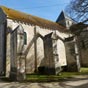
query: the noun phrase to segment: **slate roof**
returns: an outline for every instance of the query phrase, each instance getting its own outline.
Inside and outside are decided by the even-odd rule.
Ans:
[[[62,21],[60,20],[68,19],[74,22],[75,23],[77,22],[75,21],[70,17],[63,11],[62,10],[56,21],[57,22]]]
[[[4,6],[0,6],[1,9],[2,7],[2,9],[7,16],[7,18],[14,20],[20,21],[26,23],[32,24],[33,25],[37,25],[43,28],[53,29],[54,30],[58,30],[62,32],[66,32],[65,28],[59,24],[55,22],[50,21],[42,18],[39,18],[39,17],[28,14],[22,12],[9,8],[8,8]]]

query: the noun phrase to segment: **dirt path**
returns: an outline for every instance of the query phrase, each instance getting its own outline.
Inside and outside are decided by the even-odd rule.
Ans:
[[[62,81],[58,82],[54,82],[44,83],[38,83],[36,82],[37,83],[32,83],[28,82],[26,83],[12,82],[2,82],[1,80],[0,84],[0,88],[88,88],[88,76],[78,76],[76,77],[64,80],[61,82]]]

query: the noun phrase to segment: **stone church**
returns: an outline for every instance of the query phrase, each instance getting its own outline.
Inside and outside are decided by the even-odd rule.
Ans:
[[[68,32],[69,28],[71,25],[77,23],[74,21],[69,17],[62,11],[58,18],[57,18],[56,22],[54,22],[44,19],[28,14],[15,10],[2,6],[0,6],[0,47],[0,75],[13,76],[19,75],[21,73],[31,74],[31,73],[40,71],[43,74],[58,74],[61,70],[61,66],[62,68],[64,67],[68,64],[76,63],[76,60],[77,59],[79,59],[78,49],[72,34]],[[73,49],[66,46],[70,46],[68,45],[76,47]],[[71,65],[68,65],[68,66],[69,67]],[[75,59],[73,58],[77,58]],[[75,55],[76,54],[78,55]],[[71,69],[72,71],[72,68]]]

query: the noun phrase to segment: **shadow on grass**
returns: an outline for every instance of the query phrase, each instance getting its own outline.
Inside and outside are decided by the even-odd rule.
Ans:
[[[85,71],[84,67],[81,71],[82,72],[61,72],[60,76],[59,74],[57,75],[47,75],[33,74],[28,74],[27,73],[25,82],[58,82],[72,80],[70,79],[76,80],[80,80],[85,79],[85,75],[88,80],[88,67]],[[80,78],[80,76],[81,76],[81,77]],[[75,79],[75,77],[76,77],[76,78]],[[78,78],[77,79],[77,77],[78,77]]]
[[[38,73],[36,75],[35,73],[31,74],[26,74],[26,79],[24,80],[18,81],[21,82],[59,82],[71,80],[73,79],[74,81],[77,80],[84,80],[86,75],[87,80],[88,78],[88,68],[81,68],[81,72],[61,72],[60,74],[54,75],[42,75]],[[0,79],[2,81],[7,82],[11,82],[13,81],[9,78],[3,77],[1,78]],[[78,76],[79,76],[79,77],[78,78]],[[81,77],[80,78],[80,76],[81,76]],[[16,80],[16,82],[17,82],[17,81]]]
[[[9,78],[5,77],[0,77],[0,82],[12,82]]]

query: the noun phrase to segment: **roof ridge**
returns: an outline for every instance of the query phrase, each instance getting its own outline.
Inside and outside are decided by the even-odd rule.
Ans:
[[[31,14],[23,12],[10,8],[9,8],[5,6],[0,6],[0,8],[6,8],[10,10],[13,10],[20,13],[30,16],[41,19],[48,21],[55,23],[56,22],[46,19],[45,19],[41,17],[35,16]]]
[[[52,29],[59,30],[59,31],[62,30],[66,29],[59,24],[55,22],[48,20],[35,16],[33,16],[29,14],[16,10],[9,8],[8,8],[4,6],[0,6],[0,8],[2,8],[7,16],[8,16],[9,19],[17,20],[25,22],[32,24],[37,25],[41,27]]]

